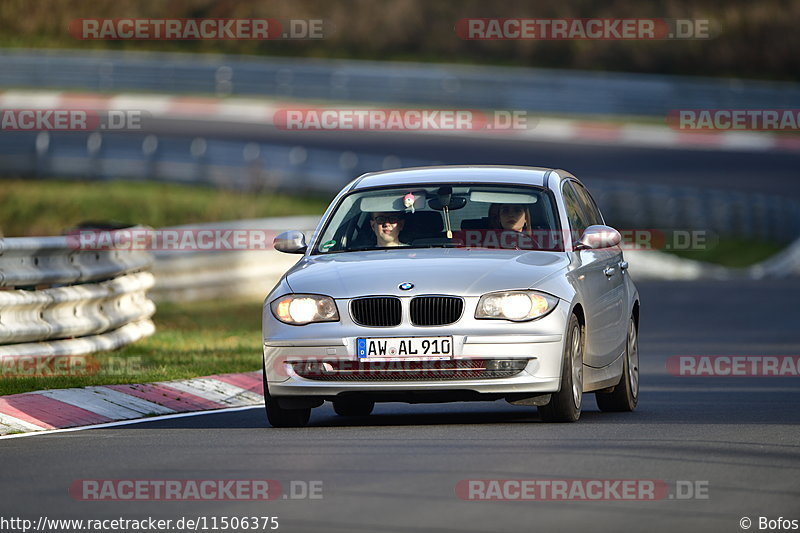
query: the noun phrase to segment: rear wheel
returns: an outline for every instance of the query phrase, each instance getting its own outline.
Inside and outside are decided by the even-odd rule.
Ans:
[[[268,420],[271,426],[276,428],[293,427],[301,427],[306,425],[310,418],[311,408],[289,409],[282,408],[276,399],[269,394],[268,386],[266,378],[266,372],[264,368],[263,376],[265,408]]]
[[[552,395],[549,403],[538,408],[541,418],[547,422],[574,422],[579,419],[582,405],[584,334],[584,327],[575,315],[571,315],[567,329],[567,337],[565,343],[560,390]]]
[[[333,402],[334,411],[341,416],[367,416],[371,414],[375,405],[374,401],[355,398],[336,398]]]
[[[638,329],[635,321],[632,316],[629,323],[625,354],[623,362],[623,371],[618,385],[609,393],[596,393],[596,402],[601,411],[610,412],[629,412],[634,410],[638,404],[639,381]]]

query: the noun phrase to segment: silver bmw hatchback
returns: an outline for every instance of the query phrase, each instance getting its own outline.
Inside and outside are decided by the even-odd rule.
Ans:
[[[579,419],[585,393],[593,393],[602,411],[632,411],[637,405],[639,386],[638,328],[640,300],[620,248],[620,233],[607,225],[587,189],[570,173],[556,169],[501,166],[442,166],[394,170],[367,174],[352,181],[334,199],[309,242],[299,230],[278,234],[273,244],[278,251],[303,255],[265,299],[262,318],[265,405],[269,423],[276,428],[307,425],[311,410],[330,400],[339,416],[369,416],[376,402],[506,401],[519,406],[536,406],[543,421],[572,422]]]

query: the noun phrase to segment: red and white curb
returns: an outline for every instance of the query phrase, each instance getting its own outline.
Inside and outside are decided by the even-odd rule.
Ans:
[[[259,405],[263,404],[263,385],[261,371],[247,373],[225,374],[189,379],[145,384],[94,386],[84,388],[48,390],[5,396],[0,396],[0,435],[86,426],[118,421],[139,419],[153,416]]]
[[[595,121],[549,118],[540,118],[533,128],[518,130],[416,131],[403,133],[432,135],[462,135],[483,137],[562,142],[567,141],[649,147],[738,151],[800,151],[800,134],[745,131],[694,132],[674,130],[664,125],[624,124]],[[309,103],[271,101],[258,99],[236,98],[193,97],[150,94],[122,94],[112,95],[47,91],[28,91],[11,90],[0,93],[0,109],[73,109],[102,111],[113,110],[133,110],[146,111],[154,116],[227,121],[273,125],[273,117],[278,110],[292,107],[309,108]],[[347,107],[369,109],[370,106],[349,106]]]

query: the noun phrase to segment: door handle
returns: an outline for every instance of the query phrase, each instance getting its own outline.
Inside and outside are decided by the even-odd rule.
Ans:
[[[628,269],[629,265],[627,261],[621,261],[619,264],[619,266],[623,274],[627,269]]]
[[[613,276],[616,270],[615,268],[611,267],[607,267],[603,269],[603,273],[608,277],[609,277]]]

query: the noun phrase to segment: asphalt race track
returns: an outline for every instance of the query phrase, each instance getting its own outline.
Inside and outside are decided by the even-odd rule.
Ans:
[[[577,424],[541,424],[535,409],[504,404],[379,405],[371,417],[347,419],[336,416],[328,405],[313,412],[310,428],[271,429],[261,409],[146,422],[114,428],[50,434],[0,441],[3,494],[0,507],[3,516],[66,518],[101,518],[279,516],[280,531],[370,532],[619,531],[742,531],[739,520],[748,516],[757,531],[759,517],[800,519],[800,382],[797,377],[765,378],[681,377],[668,374],[665,361],[672,355],[797,355],[800,351],[799,281],[708,283],[639,283],[642,300],[641,349],[643,382],[639,410],[626,414],[599,413],[590,395]],[[276,479],[287,491],[291,481],[323,481],[322,499],[280,499],[269,502],[79,502],[68,493],[71,482],[82,479]],[[472,479],[603,479],[662,480],[671,494],[656,501],[463,501],[454,493],[457,481]],[[709,496],[687,499],[689,488]]]
[[[445,164],[503,164],[563,168],[575,174],[591,188],[593,180],[615,180],[657,184],[666,184],[725,190],[731,189],[780,195],[800,196],[800,151],[733,151],[718,149],[667,148],[595,143],[534,140],[510,136],[496,139],[477,137],[385,132],[303,131],[280,131],[270,125],[248,124],[220,121],[152,118],[147,123],[147,133],[182,136],[200,134],[219,139],[245,139],[249,141],[372,153],[383,155],[390,154],[400,158],[432,160]]]

